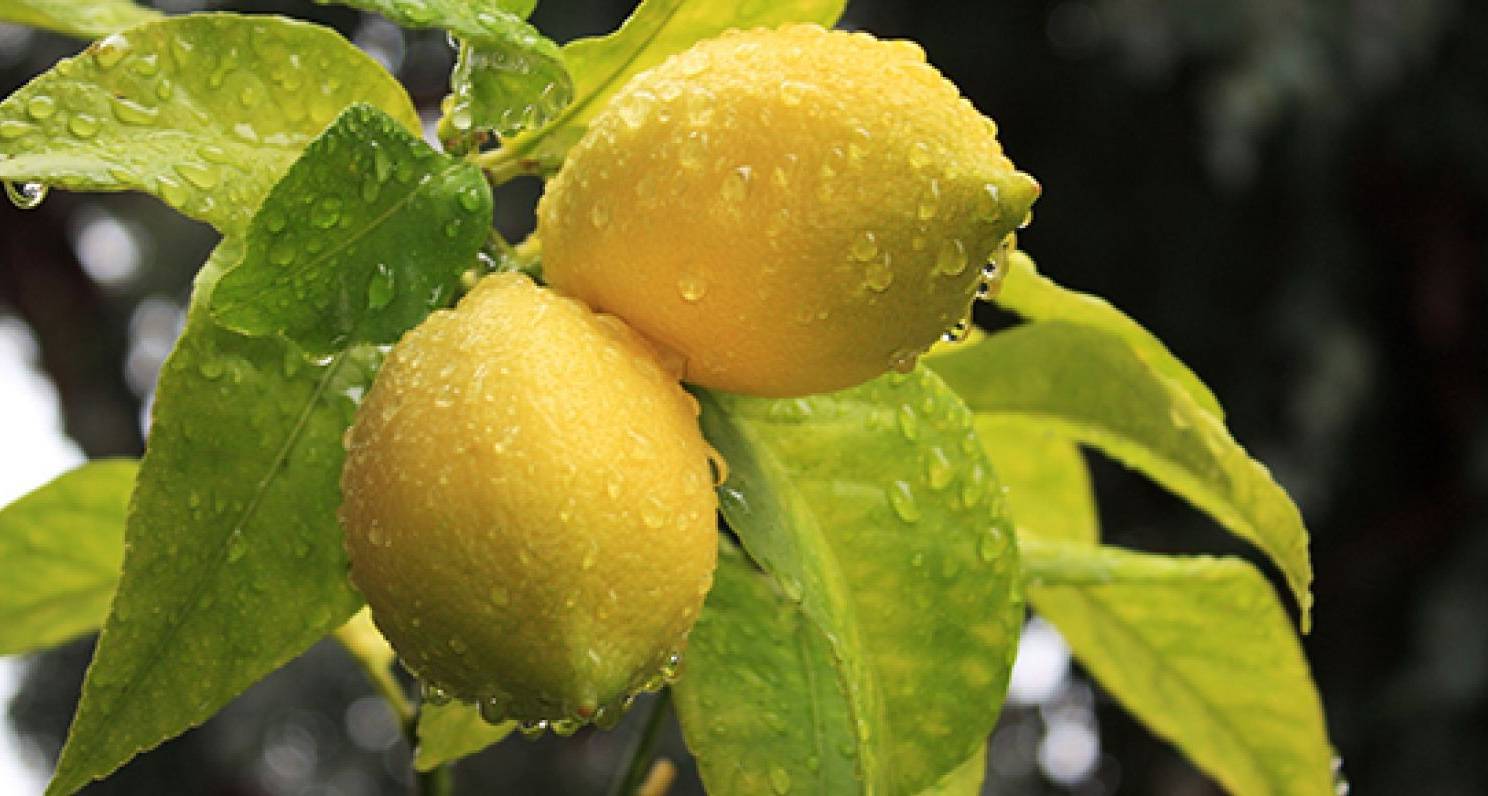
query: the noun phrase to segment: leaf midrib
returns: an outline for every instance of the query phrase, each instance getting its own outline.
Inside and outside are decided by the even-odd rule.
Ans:
[[[1087,418],[1030,409],[977,409],[978,414],[1005,415],[1041,421],[1068,429],[1076,441],[1092,445],[1100,437],[1114,440],[1144,452],[1170,473],[1177,475],[1196,492],[1203,494],[1211,505],[1201,505],[1185,495],[1180,496],[1200,511],[1208,515],[1238,537],[1247,541],[1274,559],[1285,574],[1294,599],[1300,606],[1304,595],[1309,591],[1313,574],[1305,560],[1299,564],[1295,562],[1294,548],[1284,548],[1278,540],[1265,535],[1261,526],[1253,515],[1250,502],[1239,502],[1205,484],[1186,467],[1173,458],[1123,432],[1096,423]],[[1273,481],[1272,487],[1280,489]],[[1117,457],[1125,465],[1125,459]]]
[[[1105,624],[1148,653],[1150,669],[1169,674],[1201,707],[1213,726],[1219,727],[1232,742],[1233,747],[1245,751],[1245,757],[1262,779],[1273,785],[1277,785],[1256,748],[1246,744],[1238,729],[1228,722],[1220,720],[1224,713],[1180,670],[1168,663],[1170,659],[1134,630],[1122,615],[1108,609],[1091,591],[1100,586],[1074,585],[1056,586],[1031,586],[1029,592],[1030,599],[1037,604],[1038,599],[1034,592],[1042,588],[1069,588],[1086,604],[1088,612],[1107,618]],[[1076,651],[1076,658],[1085,657]],[[1275,792],[1285,792],[1285,787]]]
[[[395,214],[399,213],[427,186],[437,178],[442,180],[458,169],[469,168],[469,164],[459,161],[446,162],[444,169],[429,172],[405,194],[379,214],[370,218],[368,223],[342,240],[342,245],[329,247],[320,254],[312,256],[303,270],[313,270],[332,258],[353,249],[365,238],[382,228]],[[246,267],[261,267],[267,260],[267,246],[250,244],[247,255],[256,255],[250,265],[250,256],[245,256],[240,262],[226,270],[218,282],[218,287],[235,272]],[[243,306],[244,302],[229,299],[223,302],[220,312],[225,313]],[[348,334],[355,333],[368,316],[364,314],[358,317],[358,322],[352,328],[343,330]],[[261,303],[261,294],[255,293],[249,305]],[[271,287],[283,288],[282,281],[275,279],[270,282]],[[261,230],[253,229],[249,234],[260,233],[254,237],[262,237]],[[356,340],[348,344],[353,345],[368,341]],[[211,313],[216,316],[220,310],[215,310]],[[344,347],[338,357],[346,352]]]
[[[228,559],[232,537],[242,532],[264,498],[276,474],[280,472],[293,449],[297,445],[314,409],[320,402],[328,386],[346,360],[347,352],[341,351],[326,369],[265,474],[256,487],[253,496],[230,531],[221,537],[217,555],[204,567],[178,620],[169,623],[145,655],[135,657],[136,661],[151,663],[160,657],[161,650],[166,649],[194,614],[194,609],[200,605],[200,599]],[[129,704],[136,690],[148,677],[148,672],[143,665],[132,666],[134,674],[121,688],[117,698],[110,703],[115,709],[99,709],[100,723],[107,724],[106,719],[121,712],[123,706]],[[53,779],[47,790],[48,794],[61,790],[75,791],[82,784],[72,785],[78,779],[75,772],[69,780],[58,779],[69,759],[66,753],[72,746],[70,737]],[[121,762],[106,771],[98,772],[93,778],[106,775],[121,766]],[[68,782],[68,788],[57,789],[58,782]],[[71,767],[74,771],[79,767],[75,761]],[[102,743],[92,748],[102,749]],[[92,754],[81,759],[92,759]],[[164,739],[153,744],[158,746]],[[89,674],[94,670],[90,665]]]
[[[842,621],[851,625],[851,638],[857,641],[858,655],[851,655],[843,647],[848,643],[845,634],[831,633],[813,613],[805,608],[804,601],[796,602],[796,611],[805,622],[824,642],[833,662],[833,668],[841,680],[855,746],[858,750],[866,782],[873,783],[877,776],[876,757],[860,731],[860,723],[869,720],[872,716],[865,715],[864,690],[873,691],[878,687],[878,673],[869,663],[867,652],[862,649],[855,607],[850,589],[843,585],[843,612],[833,612]],[[752,427],[753,423],[729,414],[720,408],[720,412],[729,417],[730,424],[745,442],[762,471],[775,473],[774,483],[789,486],[780,493],[794,496],[796,500],[779,500],[781,504],[795,503],[808,506],[788,476],[789,469],[779,462],[773,449],[759,440]],[[825,541],[817,513],[809,512],[810,533],[820,539],[823,548],[832,553],[833,546]],[[850,674],[855,671],[863,676],[868,682],[853,682]],[[825,563],[836,570],[835,556]],[[849,664],[854,658],[862,663],[856,668]],[[776,573],[769,571],[770,578],[776,578]],[[768,426],[768,421],[755,421]]]

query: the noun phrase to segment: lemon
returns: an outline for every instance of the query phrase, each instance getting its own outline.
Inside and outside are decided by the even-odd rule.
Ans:
[[[732,33],[700,43],[632,79],[597,117],[546,190],[537,212],[546,280],[600,310],[617,314],[643,334],[685,358],[685,379],[699,385],[764,396],[799,395],[850,387],[912,359],[967,316],[986,264],[1010,232],[1025,221],[1039,184],[1013,167],[996,138],[996,128],[926,61],[917,44],[809,26]]]
[[[439,691],[481,704],[484,715],[569,727],[617,711],[631,693],[649,685],[681,649],[711,583],[716,557],[715,501],[709,449],[696,425],[697,404],[659,364],[647,343],[621,322],[510,273],[485,278],[452,310],[436,312],[393,347],[348,432],[341,515],[354,583],[367,598],[376,623],[412,672]]]

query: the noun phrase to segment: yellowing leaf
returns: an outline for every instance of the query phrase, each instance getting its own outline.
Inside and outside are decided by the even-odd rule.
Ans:
[[[506,737],[515,727],[515,722],[505,722],[495,725],[485,722],[480,716],[475,706],[458,702],[436,705],[425,702],[420,708],[417,727],[418,743],[415,753],[414,767],[419,771],[430,771],[440,766],[480,751]]]
[[[98,41],[77,57],[65,59],[0,103],[0,181],[41,183],[74,191],[148,191],[187,216],[210,223],[225,233],[241,232],[267,192],[311,140],[351,103],[364,102],[385,110],[412,132],[420,131],[420,122],[403,87],[374,61],[330,29],[277,17],[206,14],[162,19]]]
[[[76,468],[0,509],[0,583],[6,584],[0,590],[0,656],[49,647],[96,628],[104,621],[119,576],[123,553],[125,515],[138,464],[131,460],[97,460]]]
[[[1025,540],[1022,545],[1029,598],[1035,609],[1058,627],[1078,659],[1123,706],[1235,794],[1289,794],[1327,796],[1332,795],[1331,756],[1321,704],[1295,633],[1270,584],[1250,565],[1238,559],[1149,555],[1079,544]]]
[[[1095,543],[1099,537],[1098,521],[1088,467],[1078,446],[1036,419],[1015,415],[979,414],[973,423],[983,448],[1006,489],[1010,515],[1013,519],[1020,539],[1030,538]]]
[[[1209,388],[1159,340],[1135,321],[1101,297],[1066,289],[1038,272],[1032,259],[1023,251],[1014,251],[1006,259],[1005,266],[1008,270],[1001,290],[996,299],[997,305],[1031,320],[1044,321],[1058,320],[1103,330],[1125,341],[1135,354],[1159,373],[1181,385],[1200,406],[1222,420],[1225,415],[1217,399]]]
[[[730,542],[721,543],[715,581],[700,618],[690,636],[682,679],[673,688],[679,720],[710,792],[716,796],[786,791],[806,793],[850,793],[864,787],[854,769],[858,751],[850,706],[841,689],[828,640],[803,614],[799,605],[791,601]]]
[[[6,0],[0,7],[0,21],[32,26],[79,38],[92,39],[120,30],[160,18],[159,12],[125,0]]]
[[[1310,624],[1312,570],[1307,548],[1308,535],[1296,506],[1267,470],[1234,441],[1218,417],[1202,407],[1190,393],[1135,354],[1126,341],[1099,329],[1056,320],[1028,324],[993,335],[980,344],[938,357],[932,365],[976,412],[1018,416],[1048,424],[1066,437],[1096,447],[1146,475],[1207,513],[1236,535],[1251,542],[1273,558],[1286,576],[1299,605],[1304,633]]]

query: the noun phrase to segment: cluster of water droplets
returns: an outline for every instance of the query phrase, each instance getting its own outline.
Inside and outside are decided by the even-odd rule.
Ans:
[[[511,694],[499,691],[477,699],[459,699],[461,703],[474,707],[484,722],[494,725],[516,720],[518,732],[534,740],[549,731],[563,737],[571,736],[584,726],[591,725],[603,730],[614,729],[633,706],[636,699],[641,693],[654,693],[679,680],[683,666],[681,651],[673,651],[666,656],[654,672],[617,697],[598,705],[575,705],[555,704],[546,700],[521,699]],[[457,701],[447,690],[432,682],[420,680],[422,699],[428,704],[440,706]],[[516,718],[539,712],[549,718]]]
[[[495,81],[506,84],[515,82],[519,85],[546,68],[532,52],[538,37],[531,29],[521,29],[512,46],[487,46],[461,41],[451,34],[449,43],[460,52],[452,81],[456,90],[447,100],[446,110],[451,126],[464,134],[486,125],[502,136],[510,136],[527,129],[533,129],[553,119],[573,98],[573,87],[561,72],[549,76],[549,80],[530,101],[500,109],[494,119],[478,118],[482,110],[477,107],[477,81]],[[488,29],[499,30],[505,23],[489,11],[477,12],[477,20]],[[518,94],[526,92],[524,87],[514,90]]]
[[[25,102],[16,104],[24,117],[0,120],[0,140],[11,141],[45,130],[50,137],[67,136],[81,142],[165,124],[172,105],[181,105],[181,94],[199,81],[211,92],[214,123],[247,144],[294,145],[305,136],[276,128],[278,121],[318,130],[341,110],[346,87],[336,79],[321,80],[318,90],[305,91],[305,71],[334,72],[333,60],[323,55],[316,61],[296,53],[268,21],[251,30],[221,20],[200,23],[216,29],[220,46],[202,47],[192,36],[177,35],[163,42],[115,34],[96,42],[81,55],[59,62],[53,71],[26,89]],[[122,158],[106,166],[106,172],[119,186],[151,190],[172,207],[207,216],[253,206],[257,187],[229,172],[237,157],[215,142],[169,152],[170,161],[146,167]],[[7,184],[7,197],[20,208],[33,208],[44,198],[44,190],[38,183]],[[58,174],[51,181],[64,186],[96,187],[97,176]],[[71,81],[83,88],[63,94],[51,91],[58,83]],[[242,67],[257,60],[269,66],[266,72]],[[263,114],[272,99],[273,113]]]

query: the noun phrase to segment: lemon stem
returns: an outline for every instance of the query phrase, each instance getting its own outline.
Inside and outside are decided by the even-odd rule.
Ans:
[[[453,772],[447,764],[442,764],[427,772],[420,772],[417,777],[417,793],[421,796],[451,796],[453,792]]]
[[[502,148],[472,155],[469,160],[483,170],[489,183],[495,187],[520,176],[539,173],[536,167],[513,155],[512,149]]]
[[[563,163],[562,157],[543,156],[531,157],[524,155],[522,148],[514,146],[504,146],[497,149],[474,153],[466,156],[467,160],[477,166],[483,171],[488,182],[493,186],[498,186],[520,176],[551,177]]]
[[[669,711],[671,699],[671,688],[664,688],[653,701],[650,712],[640,734],[631,750],[629,763],[622,776],[616,780],[610,792],[610,796],[632,796],[643,782],[650,767],[650,762],[659,731]]]

